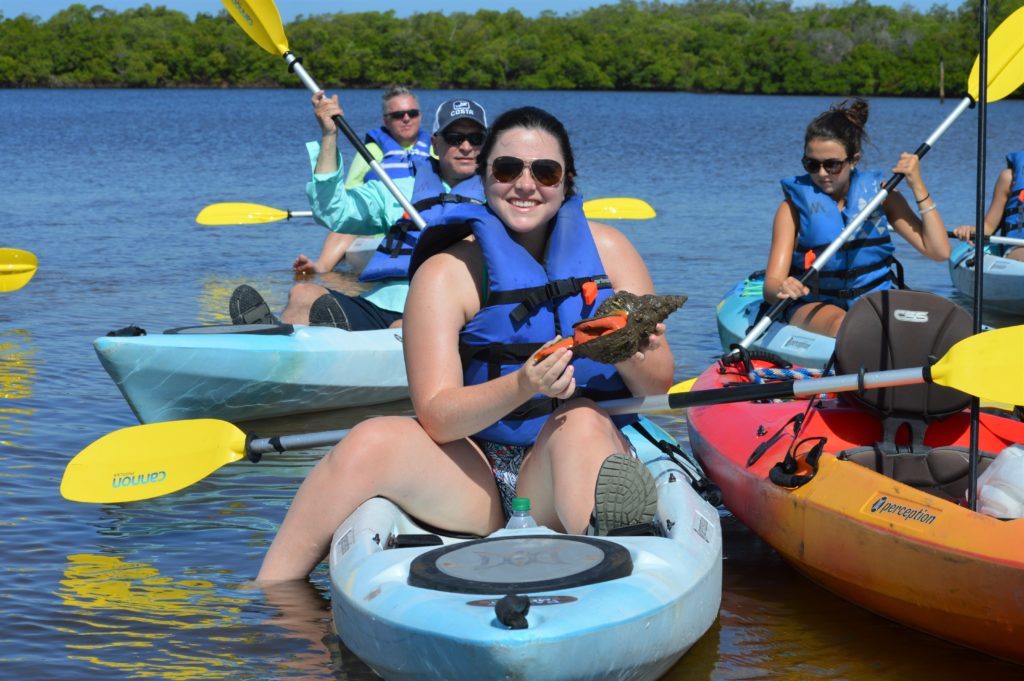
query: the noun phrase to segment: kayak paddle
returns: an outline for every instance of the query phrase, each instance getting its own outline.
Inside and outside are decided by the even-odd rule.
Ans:
[[[253,41],[267,52],[283,57],[290,70],[297,75],[310,92],[315,93],[322,90],[301,65],[301,59],[290,51],[279,13],[272,0],[222,0],[222,3],[232,17]],[[422,229],[426,224],[423,218],[397,187],[380,164],[371,154],[343,117],[339,114],[333,117],[334,122],[360,155],[378,175],[380,179],[402,207],[405,212],[416,226]]]
[[[77,502],[110,503],[133,501],[165,495],[192,485],[226,464],[246,458],[257,462],[263,453],[333,445],[349,431],[339,430],[261,439],[255,439],[228,422],[211,419],[196,419],[141,425],[120,429],[100,438],[78,453],[67,465],[60,488],[63,497]],[[1024,404],[1024,363],[1015,360],[1024,344],[1024,324],[971,336],[956,344],[933,366],[753,385],[610,401],[600,403],[610,414],[670,410],[698,406],[849,391],[928,382],[949,387],[989,400],[1011,404]]]
[[[38,269],[38,259],[32,252],[11,248],[0,248],[0,292],[8,292],[20,289],[30,281]]]
[[[1013,93],[1024,81],[1024,7],[1006,18],[988,39],[988,72],[986,102],[993,102]],[[799,281],[806,286],[871,215],[879,208],[891,192],[903,179],[905,175],[897,173],[892,176],[871,200],[858,213],[828,247],[817,256]],[[979,89],[979,58],[976,58],[968,81],[968,94],[914,153],[921,159],[960,115],[977,101]],[[795,301],[789,297],[777,301],[739,343],[743,348],[747,348],[765,333],[773,322],[778,319]]]
[[[240,203],[226,202],[208,205],[200,211],[196,218],[196,222],[203,225],[228,225],[261,224],[294,218],[312,218],[312,211],[290,211],[253,203]],[[639,198],[604,198],[585,201],[583,206],[586,217],[593,219],[647,219],[656,217],[656,211],[647,203]]]

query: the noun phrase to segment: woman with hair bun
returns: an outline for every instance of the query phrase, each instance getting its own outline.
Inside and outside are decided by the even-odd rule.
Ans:
[[[950,245],[942,217],[920,173],[920,159],[914,154],[904,152],[891,172],[905,175],[917,212],[912,209],[909,201],[894,188],[880,206],[820,270],[814,292],[799,281],[815,258],[835,240],[850,221],[877,195],[883,184],[883,173],[858,169],[863,142],[867,139],[868,102],[856,97],[833,106],[812,120],[806,129],[802,163],[807,174],[782,179],[784,196],[774,218],[772,243],[764,284],[764,298],[769,304],[785,298],[797,300],[787,311],[789,323],[821,335],[835,336],[847,310],[855,300],[872,291],[891,288],[898,279],[895,270],[894,246],[889,236],[889,225],[917,250],[931,260],[942,261],[949,257]]]

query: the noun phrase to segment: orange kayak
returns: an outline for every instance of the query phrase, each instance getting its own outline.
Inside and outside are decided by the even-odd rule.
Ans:
[[[969,510],[962,495],[967,486],[921,489],[885,476],[862,463],[844,459],[844,452],[871,445],[883,438],[883,422],[867,411],[834,398],[815,401],[794,438],[791,418],[808,410],[808,399],[767,403],[740,403],[688,408],[690,443],[710,477],[720,486],[727,508],[805,575],[844,598],[892,620],[939,637],[1016,663],[1024,663],[1024,519],[1003,520]],[[1011,444],[1024,442],[1024,422],[982,413],[978,447],[990,459]],[[923,438],[928,447],[968,447],[970,414],[961,412],[929,424]],[[697,380],[694,390],[711,389],[749,380],[733,372],[722,375],[714,365]],[[789,478],[769,472],[784,460],[794,442],[801,442],[790,458]],[[826,438],[816,457],[812,445],[822,441],[807,438]],[[752,456],[763,443],[761,455]]]

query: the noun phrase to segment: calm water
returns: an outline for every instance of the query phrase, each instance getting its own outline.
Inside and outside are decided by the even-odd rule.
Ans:
[[[41,270],[27,288],[0,296],[0,620],[0,676],[5,678],[354,679],[373,675],[332,638],[325,568],[314,574],[313,585],[270,594],[246,588],[302,476],[322,452],[293,453],[227,466],[195,486],[172,496],[120,506],[74,504],[61,499],[57,488],[65,465],[75,453],[108,432],[135,424],[135,418],[95,358],[90,341],[112,329],[135,323],[153,332],[176,326],[225,321],[229,292],[240,282],[252,282],[279,307],[285,301],[293,255],[316,252],[324,234],[320,227],[299,221],[242,227],[200,228],[193,217],[210,202],[249,201],[302,211],[308,167],[302,143],[317,131],[304,90],[282,91],[0,91],[0,244],[36,252]],[[695,375],[719,353],[713,306],[740,277],[764,266],[780,176],[798,171],[803,126],[829,99],[672,94],[469,92],[493,112],[530,102],[561,115],[575,139],[585,197],[637,196],[656,206],[657,219],[621,225],[645,256],[661,292],[688,294],[689,304],[668,320],[679,380]],[[740,524],[725,518],[725,587],[719,621],[668,677],[674,679],[1020,679],[1023,670],[919,634],[848,605],[799,576]],[[926,179],[950,227],[974,220],[976,115],[968,111],[925,158]],[[866,164],[889,170],[900,151],[915,149],[951,110],[955,101],[875,100]],[[990,108],[990,184],[1006,151],[1019,147],[1024,102],[1001,102]],[[406,412],[403,404],[256,424],[262,435],[344,427],[372,414]],[[904,244],[899,247],[912,286],[953,297],[945,265],[923,260]],[[355,91],[343,97],[346,114],[357,131],[377,122],[378,92]],[[430,111],[451,92],[424,92],[421,103]],[[682,438],[686,425],[681,418],[661,421]],[[336,285],[353,286],[337,274]]]

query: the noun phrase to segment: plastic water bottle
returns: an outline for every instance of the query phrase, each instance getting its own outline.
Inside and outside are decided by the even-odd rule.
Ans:
[[[515,497],[512,501],[512,513],[506,525],[506,529],[525,529],[537,527],[537,524],[530,514],[530,502],[529,498],[521,497]]]
[[[978,511],[999,518],[1024,518],[1024,448],[1020,445],[1012,445],[1002,451],[978,478]]]

